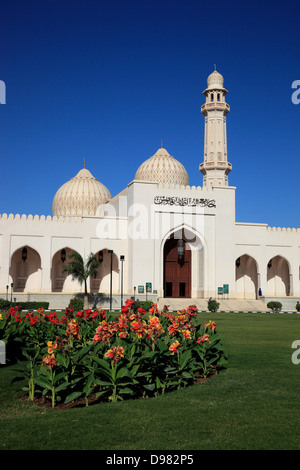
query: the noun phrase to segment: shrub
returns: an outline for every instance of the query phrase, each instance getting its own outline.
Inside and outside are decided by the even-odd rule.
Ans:
[[[83,310],[84,304],[84,303],[83,299],[76,297],[70,300],[68,308],[70,308],[75,312]]]
[[[49,308],[49,302],[39,301],[29,301],[27,302],[10,302],[9,305],[11,307],[21,307],[22,310],[37,310],[40,308],[42,308],[46,310]]]
[[[299,301],[297,301],[296,305],[296,309],[299,313],[300,309],[300,305]]]
[[[208,310],[211,312],[217,312],[217,311],[219,308],[220,304],[215,300],[209,300],[208,303]]]
[[[0,310],[4,310],[9,308],[10,307],[10,303],[9,301],[4,299],[0,299]]]
[[[136,300],[138,301],[135,301],[132,307],[135,310],[139,308],[143,308],[145,311],[149,311],[153,303],[153,301],[142,301]]]
[[[269,303],[268,301],[267,308],[271,309],[273,313],[278,313],[280,312],[282,308],[282,304],[280,302],[276,301],[270,301]]]

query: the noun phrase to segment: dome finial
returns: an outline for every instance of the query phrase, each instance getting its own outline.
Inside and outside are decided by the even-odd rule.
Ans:
[[[163,148],[163,140],[161,138],[161,148]]]
[[[214,69],[216,72],[216,64],[214,64]]]
[[[86,168],[85,163],[85,158],[83,158],[84,166],[84,168]]]

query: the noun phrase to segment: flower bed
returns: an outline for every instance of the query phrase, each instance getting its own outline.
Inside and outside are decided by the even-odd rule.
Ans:
[[[200,325],[197,313],[197,307],[193,306],[176,313],[170,313],[166,307],[160,312],[154,303],[147,314],[143,308],[132,310],[133,301],[129,299],[117,317],[101,309],[80,311],[76,313],[68,307],[60,321],[54,312],[47,314],[40,308],[37,313],[27,312],[24,316],[18,308],[11,308],[6,315],[0,316],[0,338],[8,344],[18,344],[24,360],[18,361],[19,379],[25,379],[28,398],[33,401],[38,397],[42,397],[45,401],[50,400],[52,407],[84,400],[87,406],[91,398],[103,401],[114,401],[129,398],[143,398],[155,396],[188,386],[202,379],[206,379],[226,366],[226,357],[216,325],[213,321]]]

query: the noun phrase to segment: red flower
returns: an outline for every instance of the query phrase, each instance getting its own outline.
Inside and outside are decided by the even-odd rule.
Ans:
[[[179,347],[181,347],[181,343],[180,345],[179,341],[175,341],[174,344],[173,342],[169,348],[170,352],[171,350],[171,355],[173,355],[177,352]]]
[[[146,323],[146,322],[139,319],[132,321],[131,326],[132,331],[140,338],[147,332]]]
[[[93,339],[93,342],[98,342],[102,341],[106,342],[113,336],[114,332],[113,327],[110,325],[109,325],[104,319],[96,329],[96,332]]]
[[[199,345],[201,343],[207,342],[210,343],[210,340],[208,339],[209,337],[209,335],[205,334],[201,337],[198,337],[197,343],[198,341]]]
[[[205,329],[209,328],[213,331],[216,330],[217,326],[215,322],[211,321],[207,322],[205,325]]]
[[[77,320],[73,319],[67,323],[66,335],[70,336],[77,339],[80,339],[79,330],[79,324],[75,321]]]
[[[124,356],[124,348],[119,346],[114,346],[113,348],[109,349],[105,355],[105,357],[109,357],[113,362],[113,365],[116,365]]]
[[[48,354],[44,356],[42,362],[42,366],[44,366],[48,369],[50,369],[54,367],[57,364],[56,359],[54,354]]]
[[[178,331],[179,327],[178,323],[174,322],[172,322],[172,323],[168,328],[169,334],[171,334],[175,335]]]

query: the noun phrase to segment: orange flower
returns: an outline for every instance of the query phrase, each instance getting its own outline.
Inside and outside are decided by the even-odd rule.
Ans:
[[[183,313],[178,312],[177,317],[177,321],[182,324],[184,324],[186,321],[187,320],[185,314]]]
[[[114,346],[114,347],[110,349],[106,352],[105,357],[106,357],[110,358],[113,362],[113,365],[116,365],[124,356],[124,348],[119,346]]]
[[[182,333],[185,339],[191,339],[191,334],[190,330],[186,329],[187,330],[182,330]]]
[[[48,344],[48,354],[52,354],[54,349],[58,348],[57,347],[57,344],[52,342],[53,341],[48,341],[47,346]]]
[[[205,329],[210,328],[211,330],[215,330],[217,327],[216,323],[212,321],[210,321],[205,324]]]
[[[121,331],[120,333],[119,331],[119,337],[122,338],[126,338],[129,334],[129,333],[125,331]]]
[[[114,332],[114,328],[110,325],[109,325],[104,319],[96,329],[96,332],[93,339],[93,342],[98,342],[102,341],[106,342],[113,336]]]
[[[44,356],[42,362],[42,366],[44,366],[48,369],[50,369],[54,367],[57,364],[56,359],[54,354],[48,354]]]
[[[209,342],[210,344],[210,340],[208,339],[209,337],[210,336],[206,334],[204,335],[203,336],[198,338],[197,342],[200,344],[200,343]]]
[[[73,319],[67,323],[66,335],[72,336],[74,338],[80,339],[79,330],[79,325],[75,319]]]
[[[170,349],[172,355],[173,355],[177,352],[179,347],[181,347],[180,343],[178,342],[180,341],[175,341],[174,344],[173,342],[169,348],[169,351]]]
[[[146,333],[146,322],[144,321],[139,320],[135,320],[131,322],[131,328],[134,333],[140,338]]]
[[[168,328],[169,334],[173,334],[175,335],[178,331],[179,326],[178,323],[172,322],[172,326],[171,324]]]
[[[149,316],[148,327],[147,331],[148,335],[148,339],[157,339],[164,331],[162,326],[158,318],[154,316]]]

